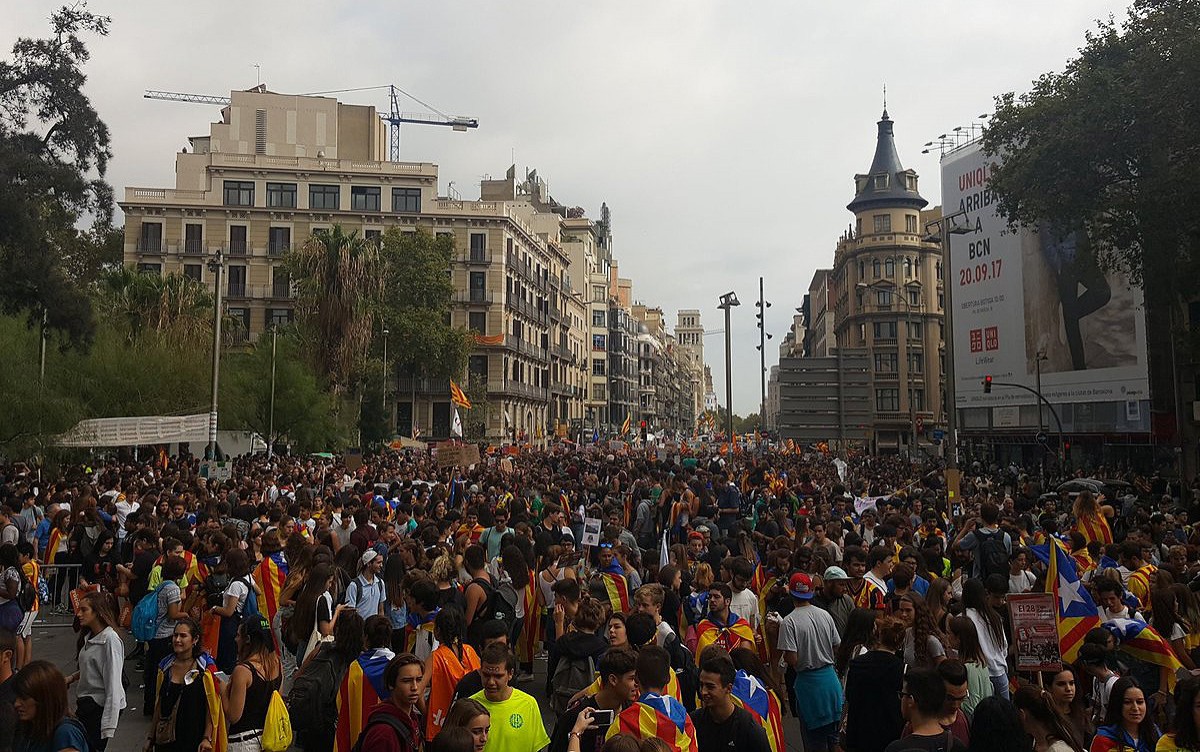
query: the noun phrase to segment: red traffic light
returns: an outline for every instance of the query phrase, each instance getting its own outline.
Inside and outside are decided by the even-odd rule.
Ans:
[[[991,393],[993,380],[991,375],[985,375],[983,383],[985,393]]]
[[[640,428],[644,429],[647,427],[647,423],[645,420],[641,420],[643,421],[640,421]]]

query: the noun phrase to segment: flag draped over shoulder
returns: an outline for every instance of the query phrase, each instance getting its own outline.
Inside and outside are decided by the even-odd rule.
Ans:
[[[716,624],[710,617],[700,621],[697,627],[697,641],[695,653],[697,664],[705,648],[715,644],[719,645],[729,651],[736,647],[741,640],[755,645],[755,636],[750,624],[744,619],[730,611],[730,622],[724,626]]]
[[[674,752],[695,752],[698,748],[693,724],[682,704],[672,698],[646,693],[639,701],[622,711],[606,733],[606,740],[620,733],[628,734],[639,740],[657,738],[664,740]]]
[[[1105,516],[1101,513],[1098,517],[1081,518],[1077,520],[1075,530],[1082,534],[1086,543],[1096,541],[1105,546],[1113,543],[1113,536],[1111,528]]]
[[[350,752],[366,724],[373,708],[380,702],[389,699],[390,693],[384,681],[384,672],[391,658],[390,651],[377,651],[361,656],[351,663],[339,687],[337,698],[338,719],[334,747],[335,752]]]
[[[628,582],[623,575],[609,572],[605,572],[600,575],[605,587],[613,612],[629,613],[631,607]]]
[[[275,552],[268,555],[255,570],[253,575],[256,585],[263,595],[259,606],[268,621],[272,623],[280,604],[280,597],[288,572],[288,565],[281,552]]]
[[[764,686],[760,680],[742,670],[738,670],[733,684],[733,698],[736,703],[747,710],[763,727],[772,752],[784,752],[783,747],[784,738],[780,702],[774,692]]]
[[[47,546],[43,553],[43,564],[54,564],[60,542],[63,534],[60,528],[55,527],[50,532]]]
[[[1168,669],[1168,690],[1173,691],[1176,681],[1176,672],[1181,666],[1172,648],[1154,628],[1141,621],[1119,618],[1107,622],[1102,626],[1115,636],[1120,644],[1120,649],[1136,659]]]
[[[1069,663],[1075,660],[1086,633],[1100,624],[1097,606],[1078,578],[1074,561],[1060,544],[1056,542],[1049,546],[1049,560],[1046,578],[1046,592],[1053,594],[1057,602],[1057,626],[1062,660]]]
[[[527,584],[520,593],[523,601],[524,622],[517,646],[517,655],[520,663],[532,663],[537,652],[537,646],[542,638],[542,629],[543,621],[541,617],[540,594],[537,585],[537,575],[534,571],[530,570]]]
[[[216,675],[218,670],[214,659],[207,653],[202,653],[196,660],[198,673],[192,680],[201,680],[203,684],[207,709],[213,728],[213,752],[227,752],[228,745],[227,730],[221,698],[221,684]],[[173,653],[163,659],[159,666],[156,682],[156,698],[161,692],[161,685],[166,674],[176,659]]]

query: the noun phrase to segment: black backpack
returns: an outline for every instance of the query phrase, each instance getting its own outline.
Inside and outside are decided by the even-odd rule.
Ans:
[[[516,594],[511,585],[506,583],[498,587],[493,586],[490,582],[481,578],[476,578],[471,581],[485,590],[485,600],[479,607],[468,630],[468,643],[477,648],[481,645],[484,624],[491,621],[502,622],[511,638],[516,620]]]
[[[296,675],[288,695],[286,704],[296,735],[309,730],[333,728],[337,721],[336,699],[341,681],[347,667],[329,646],[318,646],[318,652]]]
[[[977,549],[977,554],[979,558],[981,577],[985,579],[992,574],[1001,574],[1007,576],[1009,568],[1009,555],[1004,543],[1004,531],[985,532],[977,528],[974,532],[978,544]]]
[[[586,657],[560,658],[550,681],[551,690],[550,703],[553,711],[560,715],[566,711],[572,697],[593,683],[596,676],[595,662],[591,656]]]
[[[22,612],[27,613],[31,610],[36,599],[36,591],[29,581],[29,578],[18,568],[18,574],[20,578],[20,585],[16,599],[18,605]]]
[[[415,743],[410,729],[393,716],[380,713],[373,713],[369,718],[367,723],[363,728],[350,752],[363,752],[365,739],[368,731],[372,726],[385,725],[391,727],[399,739],[402,749],[415,749]]]

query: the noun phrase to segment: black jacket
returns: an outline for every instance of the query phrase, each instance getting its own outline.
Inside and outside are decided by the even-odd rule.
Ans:
[[[847,720],[846,724],[847,748],[859,752],[883,752],[889,743],[900,738],[904,723],[900,708],[899,692],[902,688],[904,661],[900,655],[875,650],[866,653],[850,661],[847,671],[846,686]]]

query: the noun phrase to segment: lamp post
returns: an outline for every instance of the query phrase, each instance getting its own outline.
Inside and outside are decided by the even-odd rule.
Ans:
[[[271,374],[269,408],[269,423],[267,439],[267,454],[268,458],[273,457],[274,429],[276,384],[276,364],[278,327],[273,325],[271,331],[272,337],[271,360]]]
[[[756,315],[760,332],[760,342],[757,348],[760,352],[760,382],[761,394],[759,428],[765,427],[767,407],[766,386],[765,341],[773,336],[765,331],[765,310],[771,306],[770,302],[765,300],[764,293],[764,277],[759,278],[759,290],[760,294],[756,306],[759,310]]]
[[[217,249],[207,264],[214,277],[215,300],[214,309],[211,393],[208,439],[206,453],[209,459],[217,459],[218,398],[223,299],[222,276],[224,260],[222,251]]]
[[[912,374],[911,347],[912,327],[912,304],[909,299],[901,295],[898,299],[904,304],[906,329],[903,352],[905,360],[906,383],[909,418],[909,459],[912,460],[918,444],[918,436],[916,426],[916,413],[914,401],[914,390]],[[858,290],[876,289],[891,289],[891,285],[886,285],[883,280],[869,284],[861,281],[855,284]],[[920,290],[920,283],[915,280],[911,280],[902,286],[905,290]]]
[[[733,434],[732,391],[731,374],[732,370],[731,359],[730,312],[732,307],[741,305],[734,291],[720,296],[720,304],[718,308],[724,311],[725,321],[725,330],[724,334],[725,344],[726,386],[727,407],[726,426],[726,440],[732,442]]]
[[[383,363],[384,367],[383,406],[388,420],[389,440],[393,427],[392,415],[388,410],[388,404],[387,400],[390,383],[391,370],[389,365],[388,356],[388,338],[390,333],[389,329],[385,328],[382,330],[383,340]]]
[[[947,436],[946,450],[948,470],[957,470],[957,429],[953,315],[954,311],[953,296],[953,283],[950,235],[965,235],[974,231],[967,223],[969,217],[964,209],[927,223],[925,242],[940,243],[943,283],[945,294],[944,319],[946,333],[945,338],[945,356]],[[930,227],[936,228],[936,232],[930,232]]]

